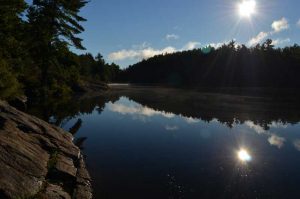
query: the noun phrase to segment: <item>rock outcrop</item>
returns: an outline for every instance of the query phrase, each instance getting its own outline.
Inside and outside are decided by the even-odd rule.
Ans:
[[[49,124],[35,117],[17,110],[6,103],[0,100],[0,199],[29,198],[41,198],[54,199],[58,198],[67,199],[92,199],[91,181],[79,148],[73,144],[73,138],[71,134],[55,126]]]

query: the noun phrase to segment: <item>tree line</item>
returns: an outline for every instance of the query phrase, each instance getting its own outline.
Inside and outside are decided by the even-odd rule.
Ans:
[[[252,47],[248,47],[244,45],[237,45],[234,40],[218,48],[210,46],[194,50],[156,56],[147,60],[142,61],[129,67],[122,72],[122,80],[127,82],[136,83],[160,84],[167,85],[189,87],[193,87],[197,88],[202,87],[206,88],[235,87],[241,88],[250,87],[292,88],[300,88],[300,46],[296,45],[283,48],[275,48],[272,40],[268,39],[263,43]]]
[[[37,97],[42,98],[48,96],[61,96],[68,95],[79,90],[86,81],[101,81],[105,82],[114,81],[120,70],[118,65],[106,63],[100,53],[95,57],[90,53],[81,55],[77,55],[70,50],[70,47],[82,50],[86,50],[82,44],[82,39],[77,36],[84,31],[81,23],[87,20],[79,16],[80,10],[89,2],[85,0],[35,0],[29,5],[23,0],[8,0],[0,2],[0,98],[8,99],[24,94],[30,97]]]

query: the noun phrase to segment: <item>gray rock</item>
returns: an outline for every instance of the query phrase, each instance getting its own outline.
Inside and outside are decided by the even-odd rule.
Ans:
[[[77,171],[77,169],[75,168],[73,160],[71,158],[64,156],[60,154],[59,154],[57,158],[57,162],[55,166],[55,168],[58,172],[62,172],[63,173],[71,176],[72,177],[76,177]]]
[[[86,167],[83,157],[81,156],[79,160],[78,167],[77,177],[80,178],[82,178],[86,180],[91,181],[91,178],[86,168]]]
[[[45,193],[41,195],[41,198],[54,199],[71,199],[70,195],[63,190],[60,186],[52,184],[48,184],[45,190]]]
[[[91,189],[90,187],[81,185],[78,185],[76,188],[75,193],[73,198],[76,199],[92,199],[93,195],[92,197]]]
[[[73,197],[75,199],[92,199],[92,187],[90,183],[91,179],[89,174],[86,169],[85,163],[82,156],[81,157],[79,161],[77,176],[77,184]]]
[[[8,105],[6,102],[0,101],[0,193],[0,198],[23,198],[32,197],[37,195],[52,199],[57,198],[63,198],[68,199],[72,196],[81,196],[78,198],[92,198],[92,191],[90,183],[90,178],[79,150],[72,142],[73,138],[71,134],[58,127],[49,124],[33,116],[23,113]],[[73,179],[74,183],[64,182],[65,178],[56,179],[55,184],[49,184],[52,167],[54,168],[60,176],[71,176],[68,180]],[[70,183],[72,186],[66,188]]]

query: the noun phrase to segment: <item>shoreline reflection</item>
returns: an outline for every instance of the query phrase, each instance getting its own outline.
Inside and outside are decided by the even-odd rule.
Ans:
[[[174,113],[170,112],[160,111],[138,103],[124,96],[115,101],[114,103],[110,102],[105,105],[105,109],[112,112],[123,115],[128,115],[143,122],[150,122],[152,118],[156,118],[164,119],[172,121],[173,120],[180,120],[180,123],[184,123],[188,125],[196,125],[201,126],[206,125],[208,130],[208,126],[220,123],[225,125],[228,128],[238,132],[244,132],[248,129],[250,130],[249,133],[255,133],[261,136],[265,136],[268,143],[272,146],[282,149],[286,143],[288,139],[282,136],[278,135],[271,130],[277,129],[278,130],[286,130],[291,125],[283,124],[280,120],[279,122],[273,121],[269,124],[262,126],[253,122],[254,121],[246,120],[245,122],[241,122],[235,118],[233,119],[234,123],[230,126],[223,123],[216,118],[215,118],[210,121],[204,121],[199,118],[186,117],[186,116],[180,114],[178,115]],[[168,131],[177,131],[181,127],[174,121],[174,124],[170,124],[168,123],[163,126],[164,129]],[[249,160],[245,160],[246,162],[251,160],[251,157],[248,157],[244,150],[242,154]],[[294,145],[297,150],[300,148],[298,142],[294,140]]]
[[[299,191],[300,178],[294,174],[298,172],[300,163],[300,112],[296,105],[291,104],[271,105],[257,99],[232,99],[227,96],[186,95],[186,93],[178,93],[154,94],[149,91],[143,93],[139,92],[114,93],[110,92],[105,95],[93,98],[72,99],[71,101],[51,102],[56,104],[46,104],[33,109],[33,113],[40,117],[59,125],[75,134],[77,145],[83,149],[93,182],[96,198],[158,198],[167,198],[180,196],[186,198],[236,198],[284,198],[284,192],[295,196]]]

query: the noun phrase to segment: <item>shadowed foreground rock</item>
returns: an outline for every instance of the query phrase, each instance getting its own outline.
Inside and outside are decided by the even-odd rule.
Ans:
[[[86,169],[84,161],[79,148],[74,145],[72,141],[73,139],[72,135],[57,127],[49,124],[37,118],[19,111],[4,102],[0,101],[0,199],[28,198],[41,198],[54,199],[58,198],[65,199],[88,199],[92,198],[92,193],[90,181],[90,177]]]

